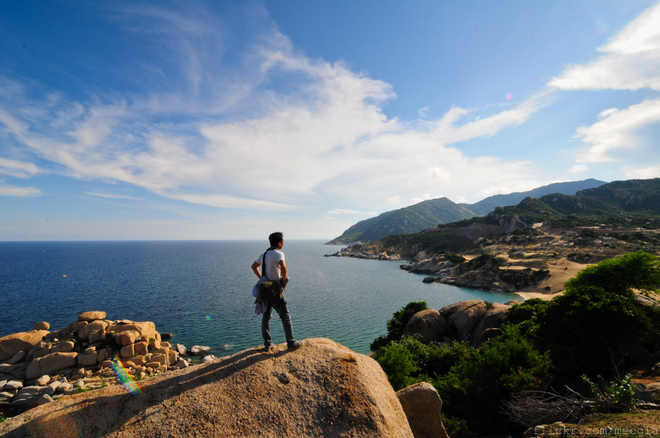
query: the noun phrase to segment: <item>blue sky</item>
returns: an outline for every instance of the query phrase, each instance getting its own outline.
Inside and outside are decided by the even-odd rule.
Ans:
[[[430,198],[447,197],[453,201],[473,203],[494,194],[529,190],[548,183],[594,178],[606,181],[660,177],[660,4],[655,1],[389,1],[261,1],[134,1],[53,1],[0,3],[0,240],[261,239],[278,229],[289,239],[334,238],[357,221]]]

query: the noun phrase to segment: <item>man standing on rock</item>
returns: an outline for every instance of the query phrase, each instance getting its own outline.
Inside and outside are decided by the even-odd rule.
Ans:
[[[288,280],[288,272],[285,260],[285,255],[281,250],[284,243],[283,233],[279,232],[274,232],[269,237],[270,247],[254,261],[251,267],[252,270],[261,281],[275,281],[279,280],[285,290]],[[287,342],[287,347],[290,351],[298,348],[303,344],[293,337],[291,320],[286,301],[283,295],[278,298],[266,300],[266,307],[263,313],[262,322],[262,334],[266,351],[272,349],[273,345],[270,332],[270,324],[273,308],[281,318]],[[262,272],[258,269],[263,262]]]

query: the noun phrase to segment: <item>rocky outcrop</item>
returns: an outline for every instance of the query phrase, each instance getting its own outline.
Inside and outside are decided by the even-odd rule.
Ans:
[[[296,351],[287,351],[285,344],[278,345],[274,350],[252,349],[205,364],[174,371],[139,382],[141,393],[134,394],[117,385],[64,398],[57,402],[43,405],[0,423],[0,435],[11,437],[53,436],[66,428],[67,436],[126,437],[161,436],[278,436],[299,437],[322,436],[365,437],[413,437],[412,432],[401,404],[378,363],[369,357],[354,352],[328,339],[308,339]]]
[[[470,300],[452,304],[443,308],[439,311],[428,309],[418,312],[410,318],[403,332],[404,336],[420,335],[420,341],[425,343],[438,342],[443,342],[449,339],[471,342],[473,346],[478,346],[484,341],[500,333],[505,313],[512,306],[513,302],[505,304],[497,303],[492,304],[479,300]]]
[[[427,382],[420,382],[409,386],[397,392],[397,395],[405,413],[415,438],[449,438],[441,418],[441,412],[443,404],[439,394],[431,384]]]
[[[77,320],[61,330],[50,332],[48,322],[38,322],[31,331],[9,335],[0,339],[0,411],[13,415],[31,408],[80,391],[115,384],[117,380],[116,369],[120,366],[129,376],[140,378],[174,369],[186,367],[189,363],[181,357],[185,347],[173,348],[169,342],[161,342],[161,337],[153,322],[137,322],[126,320],[113,321],[106,319],[106,312],[94,311],[80,314]]]
[[[325,257],[348,257],[362,259],[394,261],[402,260],[401,256],[395,252],[380,249],[368,244],[359,244],[359,243],[344,248],[333,254],[326,254]]]
[[[469,288],[501,293],[511,293],[537,284],[549,275],[549,271],[542,269],[533,269],[517,270],[504,268],[505,259],[484,254],[469,261],[458,264],[442,256],[437,256],[404,265],[400,268],[413,273],[431,274],[435,276],[424,279],[426,283],[435,282]]]

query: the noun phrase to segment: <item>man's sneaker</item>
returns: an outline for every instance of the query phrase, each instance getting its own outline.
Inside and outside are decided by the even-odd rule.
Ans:
[[[299,348],[302,346],[302,342],[300,341],[295,340],[287,343],[287,346],[288,350],[294,350]]]
[[[270,343],[264,345],[264,350],[267,351],[271,351],[275,348],[274,344]]]

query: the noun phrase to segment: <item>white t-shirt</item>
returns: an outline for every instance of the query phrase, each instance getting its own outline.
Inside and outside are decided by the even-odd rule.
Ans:
[[[265,267],[261,266],[262,277],[264,274],[268,279],[272,281],[276,280],[281,279],[281,272],[279,264],[279,261],[284,261],[285,257],[284,253],[280,250],[274,249],[266,252],[265,263]],[[262,265],[263,260],[263,254],[257,258],[256,262]]]

